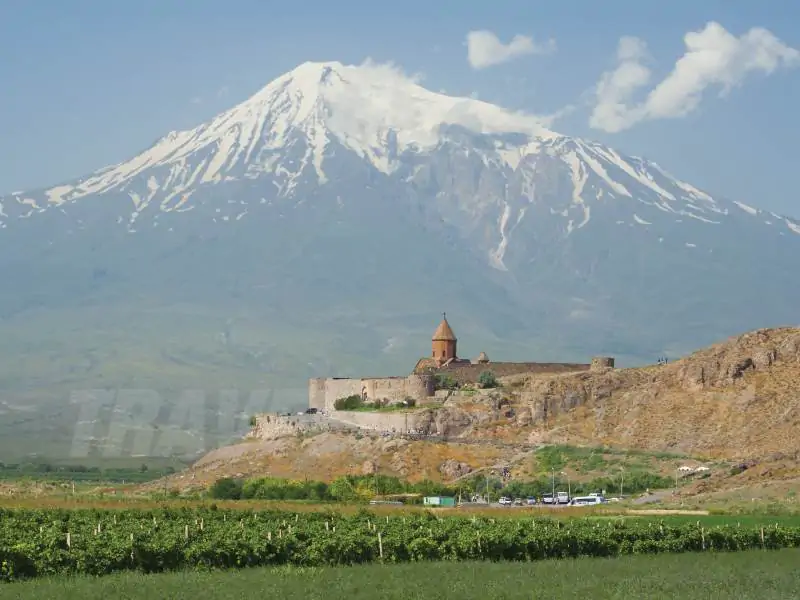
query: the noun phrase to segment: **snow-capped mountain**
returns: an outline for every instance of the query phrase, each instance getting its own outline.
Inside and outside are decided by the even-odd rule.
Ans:
[[[640,358],[688,349],[749,328],[796,321],[799,285],[794,274],[800,243],[800,221],[714,196],[674,177],[657,164],[593,142],[559,134],[540,125],[537,118],[480,101],[434,93],[388,66],[306,63],[276,79],[242,103],[189,131],[172,131],[139,155],[76,180],[38,191],[12,193],[0,198],[0,276],[16,285],[0,293],[0,314],[24,320],[33,308],[132,306],[130,319],[118,327],[140,328],[149,313],[136,307],[185,307],[182,315],[203,314],[205,320],[252,317],[276,330],[281,341],[302,331],[314,332],[315,356],[303,375],[334,369],[354,369],[377,356],[394,368],[424,352],[431,317],[446,308],[473,336],[475,352],[496,350],[502,358],[584,358],[595,351]],[[217,331],[192,347],[192,353],[211,354],[219,339]],[[248,338],[246,354],[263,370],[261,341]],[[273,348],[272,373],[293,372]],[[224,326],[225,353],[237,347]],[[319,343],[319,331],[337,341]],[[159,346],[158,334],[147,344]]]
[[[484,226],[487,217],[497,222],[484,240],[491,262],[500,269],[510,237],[531,205],[544,196],[540,190],[558,179],[570,178],[559,186],[560,206],[550,206],[552,214],[562,218],[555,226],[566,236],[590,223],[593,210],[622,209],[620,224],[658,228],[658,222],[692,220],[712,225],[723,224],[730,212],[747,214],[760,224],[772,227],[778,235],[800,235],[799,222],[773,213],[764,213],[739,202],[724,202],[670,175],[655,163],[623,155],[608,147],[555,133],[539,125],[537,119],[470,98],[456,98],[431,92],[387,66],[345,66],[333,63],[306,63],[278,78],[244,102],[189,131],[172,131],[133,159],[102,169],[88,177],[35,193],[15,193],[2,199],[0,228],[16,217],[26,217],[94,195],[123,194],[131,201],[118,207],[120,223],[133,230],[137,219],[193,209],[195,193],[228,182],[253,180],[266,181],[264,196],[301,198],[310,185],[320,187],[341,176],[334,159],[337,153],[350,152],[373,171],[373,177],[391,177],[417,190],[427,185],[438,158],[452,159],[454,154],[473,167],[473,176],[491,171],[503,180],[503,189],[479,189],[451,181],[452,188],[436,191],[445,216],[471,226]]]

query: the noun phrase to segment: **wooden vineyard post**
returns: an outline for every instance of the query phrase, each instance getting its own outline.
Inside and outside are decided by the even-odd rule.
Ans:
[[[379,530],[378,535],[379,555],[382,561],[383,557],[383,549],[381,532]]]
[[[70,532],[67,532],[66,535],[66,545],[68,549],[71,549],[71,536]]]
[[[186,540],[188,540],[189,536],[189,524],[185,525],[184,534],[185,541]]]
[[[765,549],[765,542],[764,533],[764,529],[762,526],[760,529],[760,537],[762,548],[763,549]]]

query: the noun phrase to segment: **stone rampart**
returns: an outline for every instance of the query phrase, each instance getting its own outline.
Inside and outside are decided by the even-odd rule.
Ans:
[[[588,371],[591,364],[561,363],[515,362],[491,362],[484,364],[458,364],[445,366],[435,371],[436,374],[447,375],[460,384],[469,383],[476,383],[481,373],[485,371],[491,371],[497,378],[506,376],[522,374],[551,374]]]
[[[284,415],[273,413],[266,413],[255,416],[256,422],[246,437],[267,440],[280,438],[307,432],[324,431],[330,429],[328,419],[320,415]]]
[[[330,412],[335,410],[334,404],[337,399],[353,395],[358,395],[368,401],[385,400],[392,402],[400,402],[409,397],[418,400],[433,395],[433,379],[430,375],[418,374],[413,374],[405,377],[365,378],[318,378],[309,380],[309,407]]]
[[[602,356],[592,357],[591,368],[592,371],[602,371],[608,369],[613,369],[615,366],[615,359],[612,357]]]
[[[398,433],[404,433],[415,429],[426,411],[392,412],[337,411],[331,417],[345,424],[364,429],[378,431],[386,431]]]

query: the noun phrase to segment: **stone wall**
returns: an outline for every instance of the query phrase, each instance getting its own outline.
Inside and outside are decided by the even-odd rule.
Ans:
[[[502,362],[492,362],[485,364],[457,364],[443,367],[434,372],[448,375],[460,384],[477,382],[480,375],[483,371],[492,371],[496,377],[501,377],[522,374],[551,374],[586,371],[590,369],[590,364],[560,363],[542,363],[526,362],[522,363]]]
[[[344,411],[337,411],[333,414],[333,418],[345,424],[364,429],[379,431],[390,431],[394,430],[397,433],[405,433],[407,426],[409,431],[416,429],[427,411],[401,412],[390,412],[386,413],[378,412]]]
[[[329,429],[328,420],[321,416],[311,415],[284,415],[272,413],[256,415],[256,423],[246,437],[267,440],[294,435],[301,432],[323,431]]]
[[[612,357],[598,356],[598,357],[592,357],[591,368],[592,371],[601,371],[607,369],[613,369],[615,366],[615,359]]]
[[[367,401],[381,400],[385,399],[391,402],[399,402],[409,397],[419,400],[433,395],[433,378],[428,375],[413,374],[405,377],[369,378],[318,378],[309,380],[309,407],[325,410],[330,412],[335,410],[334,404],[337,399],[353,395],[361,395],[366,394]]]

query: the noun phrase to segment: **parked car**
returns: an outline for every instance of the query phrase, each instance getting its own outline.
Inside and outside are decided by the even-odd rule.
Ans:
[[[512,500],[509,498],[504,496],[499,499],[499,503],[502,505],[506,506],[510,506],[512,504]]]
[[[544,494],[541,500],[543,504],[552,504],[554,503],[554,499],[552,495],[553,494]]]
[[[572,506],[595,505],[607,503],[607,501],[604,497],[597,495],[592,495],[588,496],[576,497],[571,500],[570,505]]]
[[[537,503],[537,501],[535,497],[532,496],[527,498],[527,503],[529,506],[536,505]]]
[[[522,506],[523,504],[523,500],[520,498],[516,498],[513,500],[513,504],[516,506]]]
[[[567,492],[557,492],[557,503],[560,504],[569,504],[570,500],[570,498]]]
[[[318,413],[318,409],[316,408],[309,408],[304,412],[307,414],[316,414]]]

